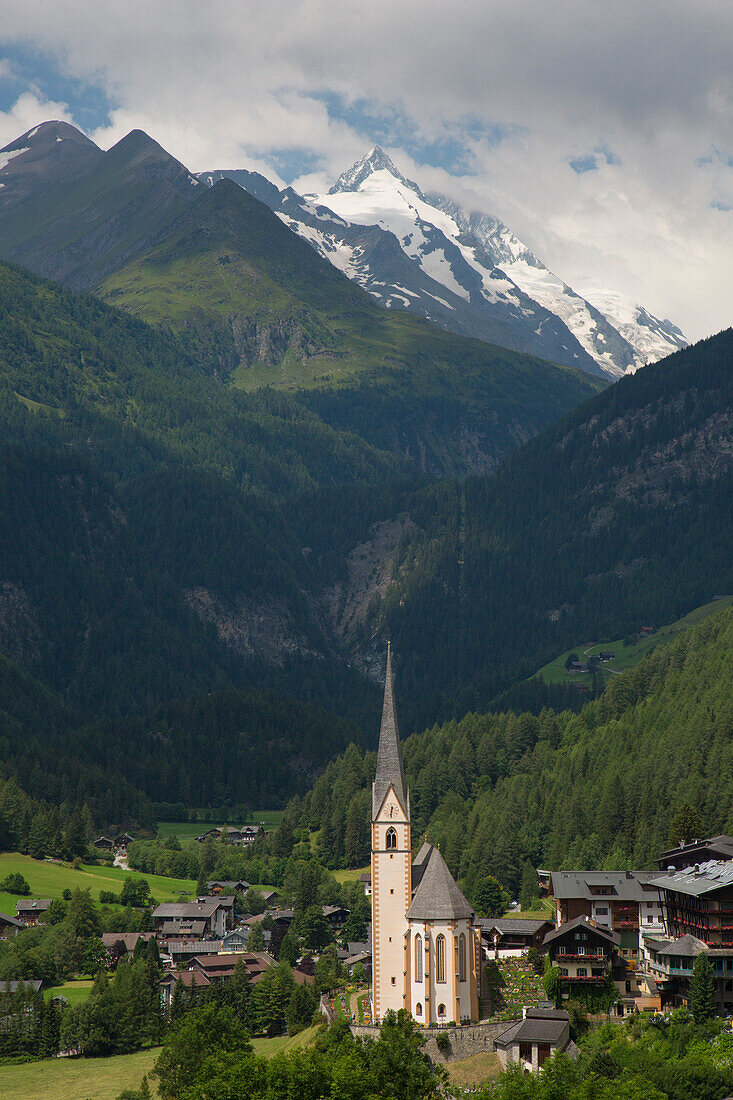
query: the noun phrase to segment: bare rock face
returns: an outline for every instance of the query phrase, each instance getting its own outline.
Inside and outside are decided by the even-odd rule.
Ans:
[[[23,668],[32,668],[39,658],[42,634],[36,613],[24,589],[20,586],[11,582],[0,582],[0,651]]]
[[[200,620],[214,626],[220,641],[225,645],[245,657],[255,657],[281,666],[289,656],[322,656],[309,643],[305,635],[297,629],[284,604],[274,600],[254,600],[241,595],[234,604],[226,604],[217,595],[202,587],[185,590],[184,599]]]

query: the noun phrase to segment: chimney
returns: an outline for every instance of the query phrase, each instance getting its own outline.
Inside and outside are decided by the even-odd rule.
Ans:
[[[668,865],[667,870],[668,874],[671,874],[675,872],[675,867],[672,865]]]
[[[679,843],[680,849],[684,849],[686,843],[684,839],[680,839],[680,845]]]
[[[627,869],[626,874],[626,879],[629,880],[633,879],[633,872]]]

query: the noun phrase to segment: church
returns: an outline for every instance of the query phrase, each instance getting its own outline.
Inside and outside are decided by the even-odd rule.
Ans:
[[[416,857],[412,858],[409,790],[406,784],[401,755],[393,689],[391,651],[388,646],[385,690],[375,779],[372,788],[371,843],[373,988],[373,1021],[380,1022],[388,1010],[406,1009],[420,1025],[476,1022],[479,1016],[478,996],[481,954],[480,933],[471,907],[454,880],[439,850],[425,841]]]

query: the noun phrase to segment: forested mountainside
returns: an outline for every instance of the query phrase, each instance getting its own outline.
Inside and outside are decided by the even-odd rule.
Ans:
[[[725,333],[627,379],[583,405],[509,459],[495,475],[454,482],[420,480],[419,465],[363,439],[369,404],[342,403],[335,391],[242,393],[203,371],[189,341],[5,265],[0,268],[0,420],[4,434],[0,465],[0,653],[71,711],[69,730],[131,715],[152,715],[169,701],[222,692],[268,689],[330,710],[376,738],[379,680],[386,634],[394,640],[405,732],[487,707],[500,692],[580,640],[615,636],[673,619],[731,587],[731,333]],[[295,734],[292,761],[283,759],[285,796],[313,775],[313,756],[300,768]],[[230,784],[222,795],[213,770],[206,798],[244,799]],[[272,790],[264,754],[261,773],[253,755],[253,785]],[[102,742],[90,739],[88,761],[102,764]],[[339,739],[324,735],[320,764]],[[563,705],[556,691],[535,701]],[[387,400],[374,434],[389,421]],[[435,395],[433,413],[440,420],[443,402]],[[125,741],[118,725],[108,743]],[[130,791],[142,780],[130,771]]]
[[[348,508],[343,489],[319,493],[312,505],[288,516],[327,587],[339,579],[341,606],[348,609],[352,556],[375,554],[374,543],[386,520],[401,521],[402,538],[394,555],[391,582],[349,619],[344,634],[356,655],[373,651],[373,640],[391,636],[400,677],[405,729],[416,730],[436,720],[483,709],[507,686],[583,640],[602,640],[668,622],[733,587],[733,333],[729,330],[620,381],[579,408],[510,457],[493,476],[428,486],[409,499],[383,501],[381,512]]]
[[[610,869],[651,867],[656,856],[665,849],[675,813],[688,802],[699,812],[705,835],[733,831],[733,611],[727,608],[650,654],[636,668],[614,679],[603,694],[577,714],[544,711],[540,714],[474,714],[409,737],[402,748],[410,792],[413,844],[418,847],[424,834],[439,847],[453,873],[470,889],[473,880],[491,873],[516,897],[524,867]],[[352,745],[340,759],[330,764],[304,800],[295,800],[287,810],[282,832],[298,837],[304,829],[320,830],[318,843],[329,866],[358,866],[368,861],[370,789],[376,758]],[[399,704],[402,689],[399,680],[394,684]]]

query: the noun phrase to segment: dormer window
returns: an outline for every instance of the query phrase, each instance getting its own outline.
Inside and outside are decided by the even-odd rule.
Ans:
[[[387,830],[386,837],[386,849],[388,850],[397,848],[397,837],[396,830],[391,827]]]

